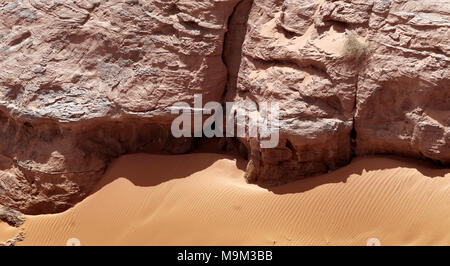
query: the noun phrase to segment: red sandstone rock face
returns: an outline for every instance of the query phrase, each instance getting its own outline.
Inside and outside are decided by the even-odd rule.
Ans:
[[[261,150],[257,141],[248,141],[247,145],[251,152],[250,158],[253,162],[248,172],[248,179],[272,183],[282,182],[333,169],[348,163],[351,157],[350,133],[353,127],[353,117],[356,90],[357,70],[346,63],[342,56],[337,53],[335,47],[331,47],[327,44],[334,38],[337,45],[344,40],[344,26],[330,24],[318,29],[313,21],[320,18],[321,2],[305,1],[301,7],[296,1],[275,1],[267,0],[254,2],[248,23],[248,29],[242,52],[242,57],[235,100],[240,101],[249,98],[258,102],[279,102],[281,109],[280,119],[282,139],[278,149]]]
[[[0,202],[28,213],[56,212],[66,209],[86,196],[103,171],[108,160],[124,153],[141,150],[148,146],[156,147],[161,150],[177,153],[189,151],[192,140],[176,140],[167,132],[172,118],[167,108],[179,101],[191,102],[196,92],[202,94],[204,101],[222,101],[228,74],[222,59],[223,42],[228,20],[238,0],[220,1],[64,1],[0,1],[0,66],[3,72],[0,78],[0,131],[3,137],[0,145],[1,163],[0,188]]]
[[[281,122],[282,140],[278,149],[266,150],[260,149],[257,141],[246,140],[251,160],[247,173],[249,179],[275,183],[334,169],[348,162],[354,152],[359,155],[378,153],[403,155],[426,158],[449,165],[450,159],[450,106],[449,39],[450,6],[448,1],[391,1],[387,0],[369,1],[348,0],[344,1],[288,1],[263,0],[254,2],[248,23],[248,30],[243,47],[237,88],[236,99],[254,99],[258,102],[279,101],[282,107]],[[369,44],[370,55],[361,62],[351,62],[342,53],[346,38],[350,31],[358,35],[362,42]]]
[[[230,0],[220,1],[204,0],[140,1],[136,0],[90,1],[0,1],[0,65],[2,72],[0,82],[0,203],[26,213],[58,212],[68,208],[88,195],[107,165],[109,160],[122,154],[139,151],[181,153],[193,150],[193,139],[174,139],[168,130],[173,117],[167,108],[180,101],[192,102],[194,94],[201,93],[204,101],[254,101],[258,103],[276,101],[281,105],[281,140],[277,149],[260,149],[259,139],[240,139],[249,152],[248,179],[253,182],[280,183],[335,169],[349,162],[354,154],[362,155],[374,153],[397,154],[430,159],[450,165],[450,37],[450,13],[448,0],[349,0],[343,1],[321,0]],[[371,55],[359,62],[349,60],[342,52],[349,31],[356,33],[361,41],[370,44]],[[219,139],[215,145],[222,149],[227,142]]]
[[[238,0],[218,1],[33,1],[1,1],[2,26],[0,30],[2,51],[0,58],[4,73],[0,79],[2,99],[0,103],[3,109],[14,117],[28,119],[49,118],[64,122],[135,114],[141,116],[157,116],[178,101],[191,101],[194,93],[202,93],[205,101],[221,100],[226,81],[226,69],[222,61],[223,38],[226,31],[228,18]]]
[[[374,6],[374,12],[369,23],[369,40],[376,50],[360,73],[358,84],[356,119],[357,143],[357,154],[375,153],[398,154],[417,157],[428,158],[448,165],[450,161],[450,60],[450,6],[448,1],[444,0],[437,1],[392,1],[390,8]]]

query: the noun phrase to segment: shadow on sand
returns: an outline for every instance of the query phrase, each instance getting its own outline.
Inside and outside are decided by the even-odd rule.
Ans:
[[[113,161],[109,166],[104,176],[97,186],[96,191],[101,188],[119,178],[126,178],[135,185],[141,187],[147,187],[154,186],[176,179],[186,178],[197,172],[207,169],[216,162],[223,159],[228,159],[233,160],[233,157],[221,154],[207,154],[194,153],[182,155],[163,155],[141,154],[132,154],[123,156]]]
[[[381,171],[388,170],[405,168],[410,169],[414,169],[418,171],[424,176],[430,178],[436,178],[443,177],[450,173],[450,169],[441,168],[430,162],[402,157],[382,155],[378,156],[364,156],[354,158],[350,164],[330,173],[321,175],[314,176],[282,185],[273,187],[265,187],[274,194],[293,194],[306,192],[320,186],[328,184],[346,183],[349,178],[354,175],[361,175],[365,172]]]
[[[119,178],[125,178],[137,186],[144,187],[155,186],[176,179],[186,178],[197,172],[204,170],[211,166],[218,161],[224,159],[235,160],[237,169],[245,171],[245,160],[231,156],[221,154],[194,153],[183,155],[164,155],[136,154],[126,155],[112,162],[108,168],[104,176],[95,189],[94,193],[106,185]],[[379,171],[393,169],[399,169],[404,168],[415,169],[420,172],[423,176],[431,178],[443,177],[450,172],[450,169],[438,168],[434,164],[424,161],[394,156],[368,156],[355,158],[349,165],[327,174],[319,175],[277,186],[268,187],[260,186],[276,194],[290,194],[306,192],[320,186],[328,184],[346,183],[349,178],[354,175],[361,175],[365,172]]]

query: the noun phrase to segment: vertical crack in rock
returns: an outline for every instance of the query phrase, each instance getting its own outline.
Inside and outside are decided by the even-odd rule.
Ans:
[[[240,69],[242,56],[242,46],[245,40],[249,15],[253,4],[253,0],[241,0],[235,7],[228,21],[228,30],[225,35],[223,51],[222,55],[223,61],[227,68],[227,81],[223,97],[225,102],[234,96],[236,92],[238,74]]]
[[[249,163],[247,169],[247,180],[261,184],[277,184],[333,170],[348,163],[351,158],[351,142],[350,137],[353,124],[354,98],[354,70],[346,67],[340,59],[338,45],[331,46],[327,43],[336,40],[341,41],[344,32],[332,25],[320,32],[316,27],[316,21],[320,19],[320,12],[323,1],[279,1],[268,0],[254,2],[249,23],[251,27],[242,46],[242,57],[237,82],[237,86],[231,95],[235,100],[245,102],[248,98],[257,103],[277,101],[280,105],[281,132],[279,146],[273,149],[261,149],[253,139],[242,139],[249,151]],[[285,30],[289,31],[288,37]]]
[[[350,161],[357,156],[357,148],[358,142],[357,144],[358,137],[358,133],[356,123],[356,116],[358,105],[358,99],[359,79],[360,75],[359,74],[359,70],[356,78],[354,94],[354,104],[352,112],[352,128],[350,134],[350,144],[351,154]]]
[[[101,176],[109,161],[123,154],[137,152],[176,154],[191,152],[197,141],[192,138],[175,139],[170,133],[170,123],[174,117],[167,108],[180,101],[192,103],[194,94],[202,93],[204,102],[222,101],[227,80],[223,59],[226,24],[238,17],[244,1],[233,0],[223,1],[129,1],[113,0],[103,9],[96,8],[97,4],[87,6],[83,3],[64,1],[41,3],[37,1],[24,2],[20,5],[10,5],[0,13],[0,17],[11,31],[0,31],[0,60],[0,65],[7,71],[0,78],[0,131],[3,140],[0,145],[0,200],[4,205],[29,214],[60,213],[86,197]],[[223,146],[223,140],[219,140],[211,145]],[[106,27],[104,21],[112,21]],[[231,25],[230,37],[234,29]]]

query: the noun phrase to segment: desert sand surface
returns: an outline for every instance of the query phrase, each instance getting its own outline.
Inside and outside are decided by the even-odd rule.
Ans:
[[[3,243],[4,243],[13,238],[18,234],[20,233],[20,229],[10,226],[6,223],[2,222],[0,222],[0,244]]]
[[[66,245],[68,239],[77,238],[84,245],[366,245],[369,238],[377,238],[382,245],[450,245],[450,171],[446,169],[435,169],[423,162],[393,157],[358,157],[348,166],[328,174],[314,177],[269,189],[246,183],[235,159],[223,155],[211,154],[194,154],[178,156],[136,154],[123,156],[112,163],[95,192],[73,208],[61,214],[30,216],[22,227],[25,231],[25,240],[18,245]],[[12,236],[15,229],[0,224],[0,238]]]

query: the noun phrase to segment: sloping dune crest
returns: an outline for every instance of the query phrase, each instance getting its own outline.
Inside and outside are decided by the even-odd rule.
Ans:
[[[65,245],[68,239],[78,238],[82,245],[309,245],[366,245],[368,239],[378,238],[382,245],[450,245],[450,171],[446,169],[435,169],[421,162],[390,157],[364,157],[355,159],[352,164],[332,173],[303,180],[269,189],[246,183],[243,177],[244,173],[233,158],[215,154],[196,154],[172,156],[135,154],[121,157],[112,163],[97,190],[85,200],[66,212],[54,215],[28,216],[25,225],[25,241],[19,245]],[[0,236],[4,236],[6,227],[0,226]]]

